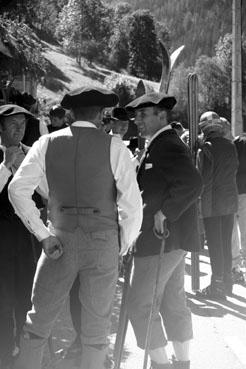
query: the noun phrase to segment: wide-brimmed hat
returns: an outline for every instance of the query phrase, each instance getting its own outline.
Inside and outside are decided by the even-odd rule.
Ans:
[[[163,93],[159,93],[154,92],[146,94],[145,94],[139,97],[131,102],[126,106],[126,110],[129,111],[152,106],[156,106],[161,107],[167,110],[172,110],[172,109],[175,105],[177,102],[176,98],[173,96],[167,95]]]
[[[29,112],[29,111],[22,107],[14,104],[6,104],[0,106],[0,117],[7,117],[19,114],[23,114],[27,116],[33,116],[33,114]]]
[[[133,118],[129,118],[128,114],[125,108],[119,107],[115,107],[117,108],[112,109],[111,118],[114,120],[129,121],[127,120],[131,119]]]
[[[93,86],[85,86],[67,93],[63,98],[61,102],[61,106],[66,109],[71,109],[81,107],[99,106],[102,107],[110,107],[114,106],[118,103],[119,99],[117,95],[113,91]]]

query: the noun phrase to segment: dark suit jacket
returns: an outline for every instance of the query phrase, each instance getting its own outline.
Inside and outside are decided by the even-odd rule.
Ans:
[[[18,216],[16,215],[11,203],[10,202],[8,196],[8,186],[13,177],[12,175],[11,175],[8,180],[4,187],[0,193],[0,222],[2,218],[7,219],[10,221],[16,221],[21,222]],[[35,191],[33,195],[33,199],[35,202],[37,207],[39,208],[43,208],[44,206],[43,201],[40,195]],[[0,163],[4,162],[3,161],[3,152],[0,148]],[[30,149],[26,147],[25,147],[25,149]]]
[[[168,129],[159,134],[152,142],[149,147],[146,155],[139,169],[137,177],[141,192],[143,191],[144,214],[141,232],[136,244],[136,256],[146,256],[160,253],[161,240],[156,237],[153,232],[154,220],[154,214],[160,209],[167,218],[167,226],[170,232],[170,235],[166,242],[165,252],[175,249],[183,249],[189,251],[198,251],[200,246],[198,227],[197,204],[197,200],[201,193],[202,185],[200,174],[193,164],[189,150],[173,129]]]
[[[204,187],[201,198],[201,209],[203,218],[227,215],[235,213],[238,207],[238,197],[236,179],[236,175],[238,167],[238,162],[236,150],[234,144],[225,138],[212,135],[212,137],[207,137],[201,149],[198,153],[198,159],[200,171],[203,179]]]

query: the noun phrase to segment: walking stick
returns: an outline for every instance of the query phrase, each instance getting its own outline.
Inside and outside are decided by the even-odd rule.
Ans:
[[[124,283],[122,295],[121,306],[119,318],[118,328],[116,338],[114,349],[114,369],[120,369],[120,365],[122,356],[126,333],[128,324],[127,305],[128,296],[130,287],[130,280],[133,262],[133,256],[132,252],[127,254],[126,258],[126,263],[124,277],[125,280]]]
[[[154,315],[156,312],[157,305],[158,291],[160,275],[161,267],[164,254],[165,250],[165,244],[166,240],[169,236],[169,231],[166,226],[166,221],[164,221],[164,231],[162,236],[158,235],[155,230],[156,229],[153,230],[156,236],[162,240],[161,245],[160,253],[159,254],[159,258],[157,266],[155,283],[153,287],[153,294],[151,308],[147,327],[145,343],[145,351],[144,356],[143,369],[147,369],[149,350],[150,344],[153,319]]]
[[[198,140],[198,78],[195,73],[191,73],[188,77],[188,110],[189,132],[189,143],[192,156],[193,162],[196,166],[197,147],[198,143],[197,138]],[[199,273],[199,252],[191,252],[191,278],[192,290],[195,291],[199,290],[200,286]]]

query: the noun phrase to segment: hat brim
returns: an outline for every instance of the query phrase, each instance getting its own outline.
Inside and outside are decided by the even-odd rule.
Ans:
[[[142,96],[136,99],[126,106],[127,113],[138,109],[145,108],[153,106],[157,106],[163,108],[163,109],[172,110],[175,105],[176,105],[177,101],[175,97],[173,96],[167,96],[155,101],[148,100],[148,96],[146,95],[144,96],[146,97]]]
[[[20,106],[13,104],[8,104],[0,106],[0,117],[7,117],[16,115],[20,114],[24,114],[24,115],[29,117],[32,116],[33,118],[33,114],[24,108]]]

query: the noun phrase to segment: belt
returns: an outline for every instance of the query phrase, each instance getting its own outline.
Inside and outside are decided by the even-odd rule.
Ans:
[[[70,215],[91,215],[100,214],[100,210],[98,208],[84,207],[77,207],[63,206],[59,208],[62,213]]]

